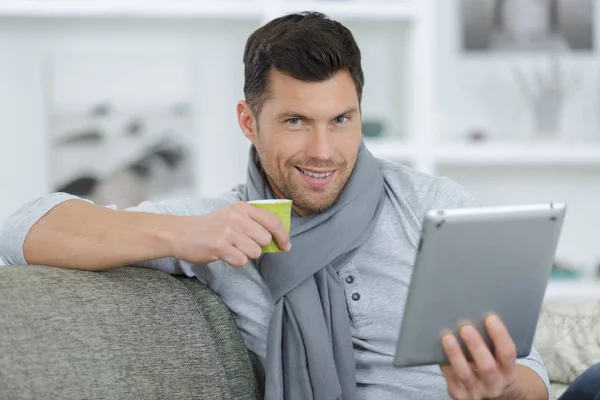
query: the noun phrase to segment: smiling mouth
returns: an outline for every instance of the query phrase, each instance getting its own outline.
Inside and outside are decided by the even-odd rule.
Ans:
[[[331,171],[323,173],[317,173],[302,169],[303,168],[296,167],[298,170],[304,174],[313,178],[321,179],[325,179],[329,177],[334,172],[332,171]]]

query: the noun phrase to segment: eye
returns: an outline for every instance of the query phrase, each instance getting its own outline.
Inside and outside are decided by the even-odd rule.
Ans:
[[[333,122],[337,124],[343,124],[349,120],[350,119],[346,116],[339,116],[335,118]]]
[[[301,119],[296,117],[297,118],[291,118],[286,120],[286,124],[287,123],[291,125],[301,125],[302,122]]]

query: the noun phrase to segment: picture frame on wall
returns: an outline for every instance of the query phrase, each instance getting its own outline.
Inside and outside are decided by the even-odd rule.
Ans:
[[[103,205],[115,206],[121,209],[137,205],[146,200],[158,201],[170,198],[187,196],[195,194],[193,158],[193,120],[191,107],[190,80],[186,58],[139,56],[127,56],[106,54],[90,57],[83,55],[56,55],[49,63],[48,117],[50,138],[49,177],[51,191],[70,193]]]
[[[582,52],[591,52],[595,50],[594,37],[594,0],[461,0],[460,14],[462,50],[469,53],[528,52],[557,52],[561,51]]]

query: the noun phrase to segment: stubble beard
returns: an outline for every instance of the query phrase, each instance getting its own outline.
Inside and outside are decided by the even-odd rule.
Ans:
[[[277,170],[273,171],[270,169],[271,164],[267,158],[267,162],[263,164],[263,169],[268,178],[270,184],[275,186],[276,188],[284,197],[292,200],[295,207],[299,208],[311,214],[321,213],[327,211],[336,201],[344,187],[350,175],[348,165],[344,163],[337,163],[335,164],[312,161],[298,162],[293,159],[286,161],[283,172]],[[332,168],[336,169],[333,181],[327,187],[321,188],[303,188],[299,176],[294,176],[302,172],[297,171],[295,165],[301,165],[308,168]]]

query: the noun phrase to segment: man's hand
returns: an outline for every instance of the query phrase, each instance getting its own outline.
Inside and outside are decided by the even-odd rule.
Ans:
[[[169,240],[172,249],[170,254],[179,259],[194,264],[205,264],[212,261],[221,260],[234,267],[242,267],[251,259],[257,259],[261,254],[261,247],[266,246],[274,238],[281,249],[287,251],[291,248],[289,235],[282,222],[276,215],[268,211],[244,202],[238,202],[226,207],[202,216],[194,217],[180,217],[175,227],[170,229]]]
[[[473,363],[468,362],[454,334],[447,334],[442,337],[442,344],[451,364],[439,366],[447,382],[448,392],[451,397],[456,400],[477,399],[493,399],[512,392],[517,399],[521,398],[516,389],[517,378],[516,347],[505,326],[496,315],[486,318],[485,325],[488,333],[494,344],[495,354],[491,353],[478,331],[472,326],[468,325],[460,329],[460,334],[473,358]]]

